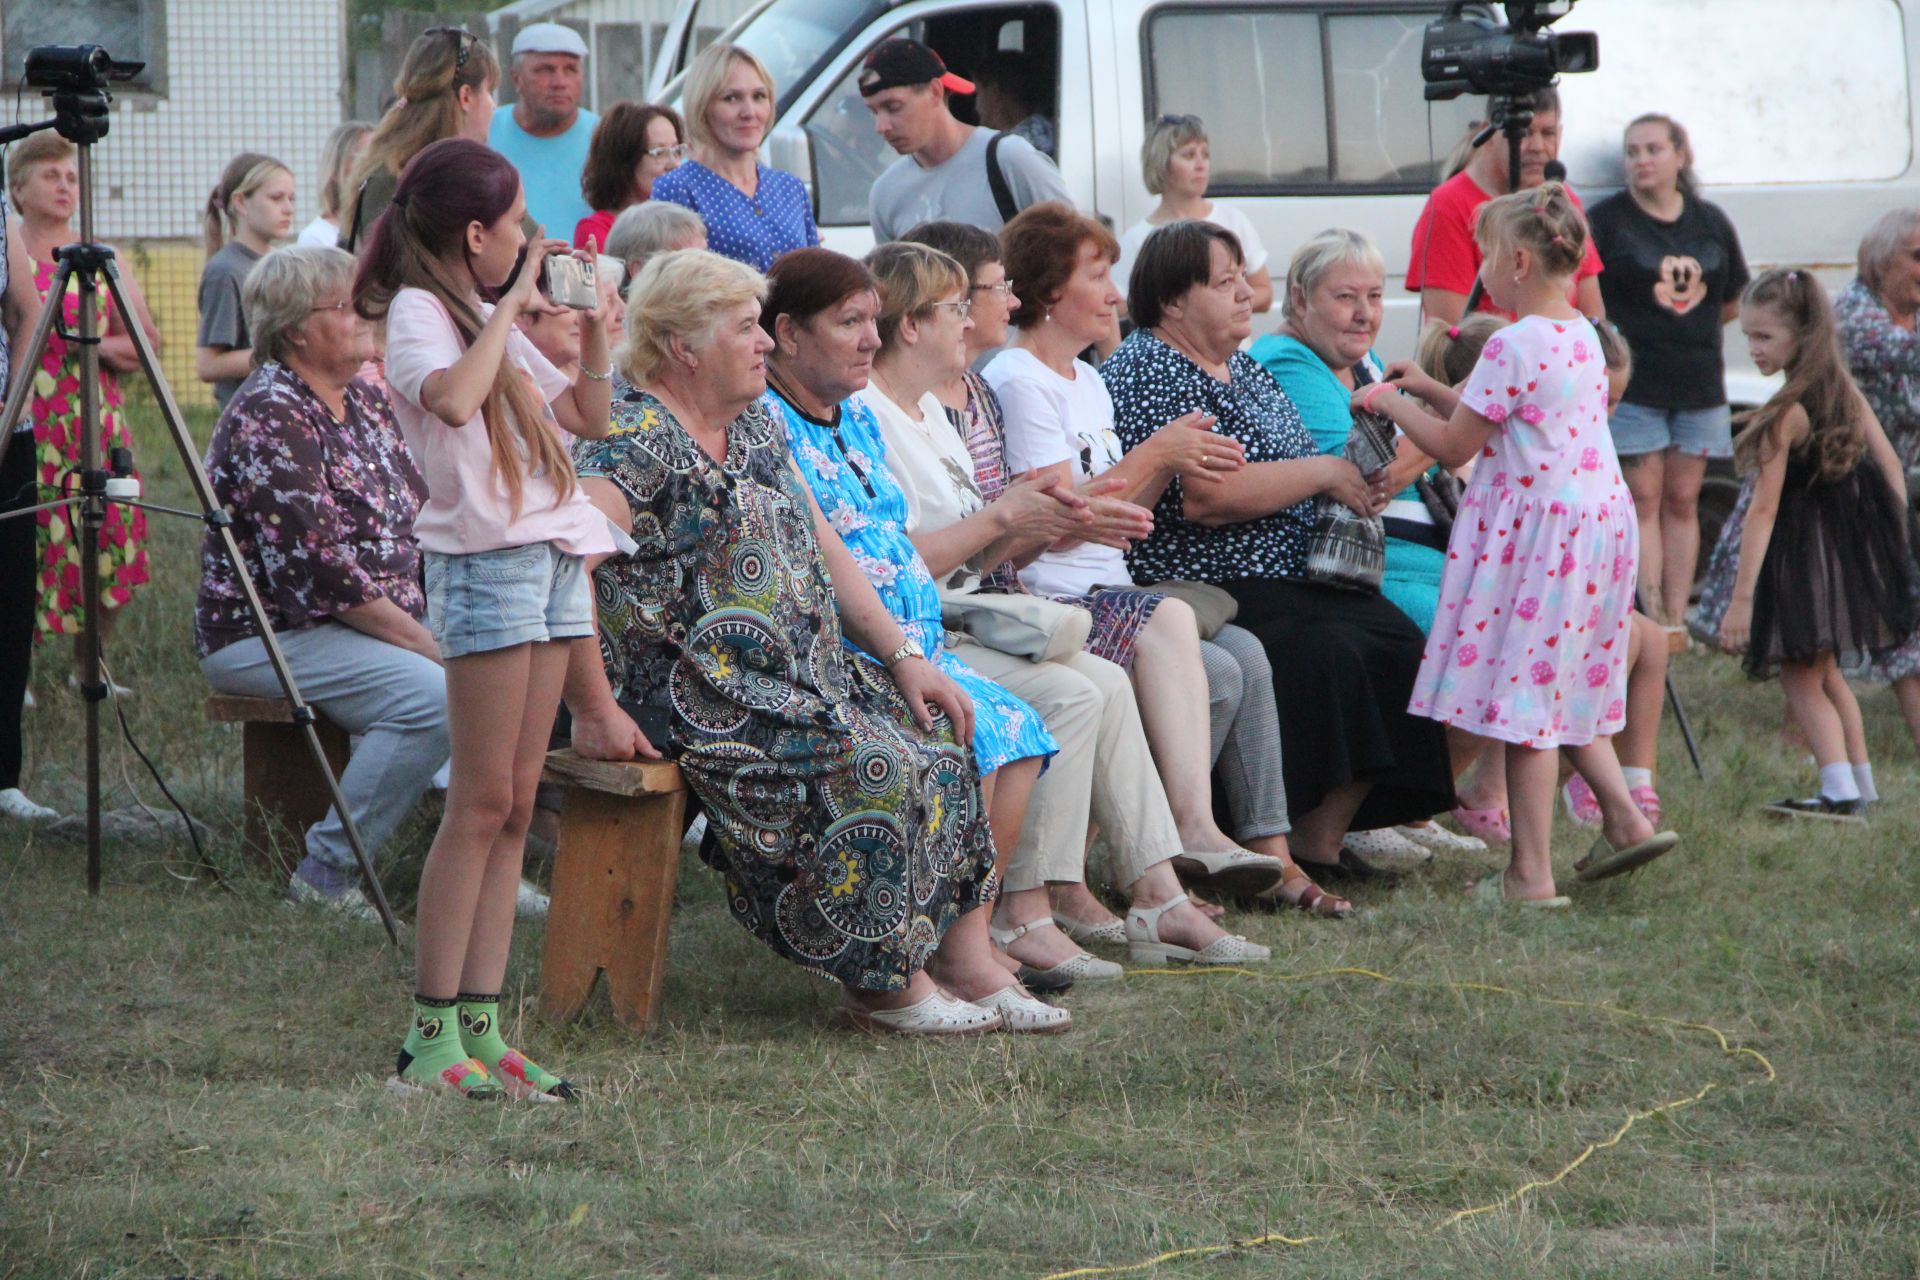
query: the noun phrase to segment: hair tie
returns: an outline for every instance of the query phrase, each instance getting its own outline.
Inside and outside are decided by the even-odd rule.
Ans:
[[[409,98],[402,96],[396,99],[394,103],[395,107],[405,109],[409,104]]]
[[[1459,324],[1449,325],[1447,332],[1447,337],[1451,340],[1457,340],[1460,336],[1461,330]]]
[[[1563,235],[1555,233],[1550,242],[1555,245],[1564,245],[1567,243]]]

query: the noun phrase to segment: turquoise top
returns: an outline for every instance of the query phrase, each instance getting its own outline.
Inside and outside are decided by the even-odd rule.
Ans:
[[[526,133],[514,120],[512,103],[497,106],[489,128],[488,145],[511,161],[520,176],[529,218],[541,225],[548,238],[570,241],[577,223],[593,212],[582,194],[581,181],[591,139],[599,119],[595,113],[581,107],[572,126],[557,136],[539,138]]]
[[[1323,453],[1342,454],[1352,427],[1351,392],[1317,353],[1294,337],[1270,333],[1257,339],[1248,353],[1270,372],[1297,408],[1305,426]],[[1395,496],[1396,500],[1421,501],[1416,488],[1411,484]],[[1381,365],[1371,350],[1365,359],[1377,370]]]

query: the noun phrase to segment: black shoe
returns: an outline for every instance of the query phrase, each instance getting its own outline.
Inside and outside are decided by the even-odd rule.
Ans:
[[[1787,798],[1766,803],[1762,807],[1763,812],[1778,816],[1826,820],[1864,825],[1867,803],[1859,799],[1837,800],[1821,795],[1808,798]]]
[[[1328,863],[1297,859],[1298,865],[1323,887],[1330,884],[1369,885],[1385,888],[1396,886],[1402,877],[1397,873],[1374,865],[1343,847],[1338,862]]]
[[[1047,972],[1022,964],[1014,975],[1029,993],[1037,996],[1062,994],[1075,985],[1072,977]]]

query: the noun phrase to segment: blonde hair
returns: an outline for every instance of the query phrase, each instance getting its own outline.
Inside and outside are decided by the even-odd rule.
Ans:
[[[243,152],[230,161],[210,194],[203,212],[203,228],[206,253],[209,259],[219,252],[226,240],[238,231],[238,222],[232,211],[231,202],[235,197],[249,198],[277,173],[292,175],[292,170],[277,160],[261,153]]]
[[[270,252],[249,270],[242,285],[242,308],[247,320],[254,365],[284,358],[287,336],[305,324],[314,312],[316,300],[331,289],[350,291],[355,265],[353,256],[338,248],[292,247]]]
[[[1549,181],[1536,188],[1515,192],[1492,199],[1481,206],[1475,221],[1474,238],[1485,256],[1492,257],[1500,248],[1525,248],[1536,256],[1544,273],[1551,278],[1571,278],[1583,264],[1589,234],[1586,220],[1562,183]]]
[[[372,132],[373,126],[363,121],[353,120],[338,125],[329,135],[323,148],[321,166],[324,176],[320,192],[320,212],[322,217],[337,222],[346,203],[348,192],[349,166],[354,158],[353,153],[360,140]]]
[[[964,268],[948,254],[919,243],[896,241],[877,246],[863,261],[876,280],[882,305],[877,324],[883,350],[894,347],[902,320],[910,316],[917,319],[927,316],[935,305],[956,291],[966,295],[970,280]]]
[[[1630,377],[1633,369],[1633,359],[1631,347],[1625,336],[1611,320],[1603,317],[1590,320],[1599,340],[1599,349],[1607,372]]]
[[[1163,195],[1173,156],[1183,147],[1193,142],[1209,142],[1203,120],[1199,116],[1170,114],[1159,117],[1150,127],[1141,148],[1141,160],[1143,180],[1150,194]]]
[[[1478,311],[1453,324],[1441,319],[1430,321],[1420,335],[1415,356],[1415,363],[1430,376],[1451,387],[1457,387],[1468,378],[1476,364],[1487,341],[1507,323],[1502,317],[1490,312]]]
[[[717,143],[707,124],[706,117],[711,106],[724,87],[727,78],[736,63],[750,67],[766,86],[770,98],[777,98],[777,88],[767,68],[752,52],[738,45],[717,42],[703,50],[689,66],[683,86],[683,104],[688,137],[695,145],[711,148]]]
[[[1872,224],[1860,242],[1857,257],[1857,272],[1862,282],[1878,299],[1894,261],[1904,250],[1907,242],[1920,227],[1920,208],[1907,207],[1891,210],[1882,215]]]
[[[676,250],[651,257],[629,288],[626,338],[616,357],[622,372],[636,385],[652,385],[671,365],[670,339],[676,336],[692,348],[704,347],[712,338],[726,311],[746,301],[765,302],[767,280],[751,267],[704,249]]]
[[[444,30],[421,34],[409,47],[392,87],[396,100],[381,118],[345,193],[346,209],[370,176],[383,170],[397,178],[414,155],[433,142],[460,136],[463,124],[458,88],[490,88],[498,84],[501,69],[493,52],[481,38],[461,30],[450,40]],[[354,228],[363,240],[368,227]]]
[[[1294,291],[1298,288],[1303,298],[1309,298],[1323,278],[1336,267],[1347,265],[1363,265],[1378,273],[1384,279],[1386,270],[1383,256],[1372,240],[1362,232],[1341,228],[1323,230],[1297,248],[1289,263],[1282,300],[1282,317],[1289,322],[1298,319],[1293,306]]]
[[[1739,417],[1742,427],[1733,452],[1737,469],[1752,473],[1776,455],[1782,444],[1780,426],[1789,407],[1800,404],[1809,419],[1809,435],[1799,448],[1812,455],[1822,481],[1838,481],[1858,466],[1868,444],[1862,413],[1864,403],[1841,355],[1833,309],[1824,290],[1809,270],[1773,268],[1754,278],[1741,298],[1741,308],[1769,306],[1790,326],[1796,348],[1786,368],[1786,382],[1765,404]]]
[[[34,168],[41,164],[71,160],[77,152],[75,145],[56,133],[49,131],[32,135],[12,146],[7,155],[7,191],[16,212],[24,214],[20,199]]]

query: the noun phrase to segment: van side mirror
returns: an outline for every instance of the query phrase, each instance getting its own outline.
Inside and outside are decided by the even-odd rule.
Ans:
[[[766,141],[767,162],[772,168],[784,171],[800,179],[811,196],[814,180],[809,139],[802,127],[789,124],[779,126],[771,131]]]

